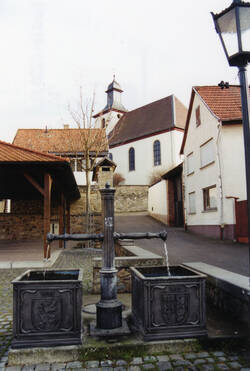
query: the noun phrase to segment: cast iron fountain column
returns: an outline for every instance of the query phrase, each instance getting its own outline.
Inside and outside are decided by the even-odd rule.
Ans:
[[[114,262],[115,253],[114,246],[114,199],[115,189],[113,189],[107,184],[105,189],[100,190],[102,200],[103,220],[103,230],[104,234],[103,243],[103,265],[100,272],[101,280],[101,300],[96,305],[97,310],[96,327],[100,329],[112,329],[122,327],[122,303],[117,300],[117,270],[115,269]]]
[[[47,236],[48,244],[55,240],[72,241],[86,241],[90,240],[103,242],[103,253],[102,268],[100,272],[101,278],[101,299],[96,305],[97,313],[96,320],[96,324],[90,324],[90,334],[94,336],[124,335],[130,333],[126,320],[122,319],[122,303],[117,300],[117,271],[114,265],[115,252],[114,245],[114,240],[125,239],[130,239],[134,240],[141,239],[150,239],[159,238],[166,242],[167,236],[167,232],[165,231],[154,233],[149,232],[143,233],[122,233],[114,232],[114,199],[115,189],[110,188],[109,184],[106,184],[106,188],[100,190],[102,200],[103,224],[103,233],[97,234],[69,234],[65,233],[61,235],[49,234]]]

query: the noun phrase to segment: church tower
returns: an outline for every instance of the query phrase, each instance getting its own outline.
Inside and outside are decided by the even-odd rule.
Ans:
[[[111,131],[119,120],[127,110],[122,104],[121,95],[123,91],[119,83],[115,79],[115,75],[112,82],[108,86],[106,91],[107,95],[107,103],[103,110],[92,117],[96,119],[95,122],[95,128],[106,128],[107,135]]]

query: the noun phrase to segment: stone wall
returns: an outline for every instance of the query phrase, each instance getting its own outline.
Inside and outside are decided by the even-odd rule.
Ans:
[[[115,200],[115,212],[119,213],[140,212],[147,212],[148,208],[148,186],[140,185],[122,185],[116,187]]]
[[[32,214],[28,215],[20,214],[0,214],[0,239],[2,240],[6,239],[7,240],[20,240],[35,239],[42,238],[43,234],[43,219],[42,215],[38,215]]]
[[[11,202],[11,213],[5,214],[0,212],[0,239],[35,239],[43,237],[43,199],[39,200],[20,200]],[[115,212],[120,213],[139,212],[143,212],[147,211],[148,186],[117,186],[115,196]],[[72,203],[70,209],[70,215],[71,233],[82,233],[86,232],[86,218],[85,214],[86,202],[86,186],[79,186],[81,198]],[[90,202],[93,215],[93,224],[92,233],[100,233],[102,224],[101,217],[101,195],[97,186],[91,186],[91,198]],[[58,205],[52,201],[51,212],[51,222],[58,224],[59,220],[58,211]]]
[[[223,287],[218,287],[214,279],[208,278],[206,281],[206,295],[207,303],[217,311],[223,315],[231,317],[233,321],[239,321],[244,322],[250,326],[249,311],[249,303],[247,295],[236,295],[235,291],[231,287],[231,292],[224,290]]]
[[[117,270],[117,293],[131,293],[131,278],[130,267],[135,266],[157,266],[163,264],[163,259],[162,257],[134,245],[128,246],[124,246],[121,241],[115,248],[115,266]],[[93,293],[98,294],[100,293],[100,270],[102,266],[102,258],[93,258]]]
[[[125,185],[116,187],[115,200],[115,212],[141,212],[147,211],[148,195],[148,186],[129,186]],[[20,200],[16,201],[11,201],[11,213],[18,214],[43,214],[43,200]],[[81,198],[71,203],[71,208],[70,212],[72,216],[82,215],[85,213],[86,207],[86,186],[78,186]],[[91,186],[91,197],[90,201],[91,207],[92,212],[97,213],[101,213],[101,197],[98,186]],[[57,207],[52,201],[52,217],[58,215]]]

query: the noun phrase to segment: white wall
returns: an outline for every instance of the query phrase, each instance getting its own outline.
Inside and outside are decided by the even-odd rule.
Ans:
[[[167,204],[167,181],[165,180],[161,180],[161,181],[150,187],[149,186],[148,195],[148,209],[149,213],[157,214],[166,218],[168,213]]]
[[[223,181],[224,207],[224,221],[229,224],[234,223],[234,199],[230,199],[227,197],[237,197],[241,200],[246,200],[246,187],[245,164],[244,145],[242,125],[226,125],[222,127],[222,136],[221,145],[223,173],[224,174]]]
[[[73,173],[75,177],[76,182],[78,186],[85,186],[86,184],[86,176],[85,171],[79,172],[79,171],[77,172],[73,172]],[[93,172],[90,172],[89,176],[90,182],[91,184],[95,184],[97,182],[93,182],[92,179]]]
[[[114,127],[119,120],[123,115],[123,113],[112,111],[110,111],[96,118],[95,123],[95,128],[102,128],[102,121],[104,117],[106,125],[106,130],[107,136],[111,130],[113,130]]]
[[[234,205],[234,200],[226,198],[233,196],[245,200],[246,198],[244,151],[242,129],[242,125],[227,125],[221,126],[218,120],[203,103],[197,94],[194,99],[193,108],[190,120],[188,134],[184,150],[185,159],[184,164],[184,171],[185,197],[184,201],[185,205],[185,213],[187,225],[210,225],[235,224]],[[215,154],[215,162],[200,169],[200,146],[212,137]],[[203,198],[203,189],[216,184],[217,198],[217,210],[204,211]],[[188,197],[189,193],[195,191],[196,199],[196,213],[189,215]],[[192,151],[194,155],[194,174],[187,175],[187,157]],[[201,126],[196,126],[195,110],[198,105],[200,105]]]
[[[219,178],[217,161],[203,168],[200,168],[200,146],[212,138],[214,152],[216,155],[216,141],[218,133],[217,124],[218,126],[218,121],[211,113],[203,103],[199,96],[195,95],[192,112],[189,125],[188,133],[184,150],[185,159],[184,162],[184,168],[185,200],[185,205],[186,223],[189,225],[215,225],[219,224],[220,213],[219,194]],[[216,184],[217,194],[217,211],[210,211],[204,212],[203,201],[203,189]],[[196,206],[196,211],[193,215],[189,213],[189,203],[188,201],[190,192],[195,192]],[[187,171],[187,156],[193,151],[194,161],[194,172],[188,176]],[[195,110],[198,106],[200,104],[200,109],[201,125],[197,127],[196,124],[196,119]]]
[[[150,176],[153,172],[160,172],[162,173],[173,167],[181,162],[179,154],[181,142],[183,136],[183,132],[176,130],[174,130],[169,132],[156,135],[112,148],[109,149],[113,156],[113,160],[117,165],[116,172],[122,174],[125,179],[124,184],[131,185],[144,185],[149,184]],[[159,140],[161,145],[161,165],[154,166],[153,157],[153,143],[157,140]],[[129,171],[129,150],[132,146],[135,150],[135,171]]]

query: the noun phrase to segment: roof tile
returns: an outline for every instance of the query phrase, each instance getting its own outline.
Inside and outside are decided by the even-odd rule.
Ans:
[[[145,136],[155,134],[174,127],[184,128],[186,119],[187,111],[186,107],[176,98],[172,95],[138,108],[124,114],[115,127],[109,136],[109,142],[111,146],[124,143],[128,141],[135,140]],[[175,100],[175,115],[173,115],[173,96]],[[174,121],[174,117],[176,117],[176,122]]]
[[[222,89],[218,86],[201,86],[193,87],[207,105],[213,112],[217,117],[223,121],[229,121],[240,120],[242,119],[241,102],[241,97],[240,86],[231,85],[228,89],[226,88]],[[250,88],[249,91],[250,94]]]
[[[83,152],[86,145],[90,151],[108,151],[108,146],[105,131],[105,129],[77,129],[18,129],[18,130],[14,139],[13,144],[22,146],[34,150],[38,150],[47,153],[57,153],[64,154],[78,152]]]
[[[69,161],[64,158],[57,156],[45,154],[40,152],[24,148],[8,143],[1,141],[0,142],[0,162],[62,162]]]

